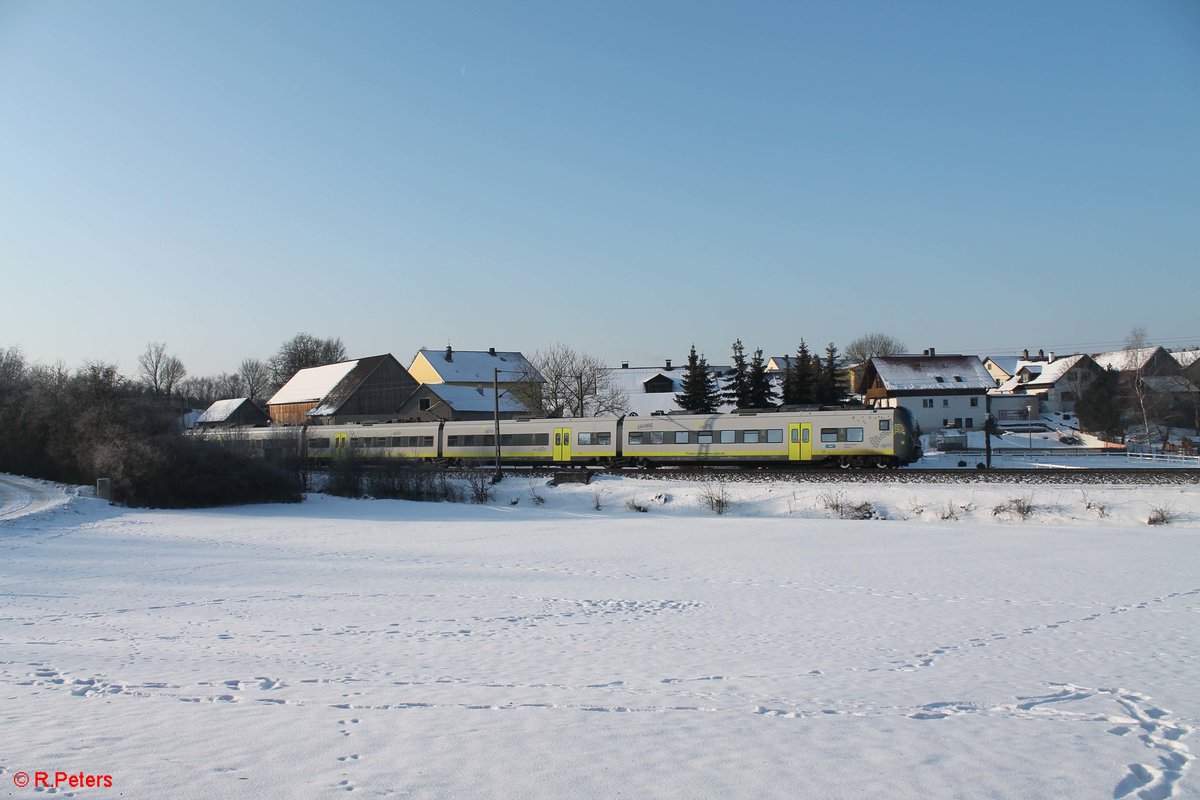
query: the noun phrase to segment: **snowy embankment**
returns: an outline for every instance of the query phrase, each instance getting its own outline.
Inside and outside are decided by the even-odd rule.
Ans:
[[[0,614],[0,779],[14,798],[35,794],[14,784],[18,772],[110,775],[113,788],[75,790],[82,796],[210,798],[374,796],[633,797],[1143,798],[1200,796],[1193,758],[1200,672],[1200,497],[1193,486],[1063,486],[762,483],[727,485],[728,516],[704,509],[704,484],[603,478],[589,486],[552,487],[510,477],[490,506],[344,500],[316,495],[303,504],[179,512],[122,510],[80,497],[58,512],[0,523],[2,610]],[[833,506],[858,508],[865,501],[882,520],[829,519]],[[1170,525],[1146,525],[1154,508],[1172,510]],[[1011,509],[1014,498],[1033,507],[1025,517]]]

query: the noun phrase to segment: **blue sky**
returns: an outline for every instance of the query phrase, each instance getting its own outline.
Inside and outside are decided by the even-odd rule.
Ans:
[[[266,357],[295,332],[342,337],[353,356],[392,352],[405,363],[420,346],[533,350],[559,341],[614,363],[682,359],[692,341],[715,362],[726,361],[734,338],[777,354],[882,329],[919,349],[993,354],[1042,347],[1064,352],[1115,348],[1136,325],[1164,345],[1200,345],[1200,3],[1184,0],[968,3],[446,2],[0,2],[0,345],[18,345],[34,360],[112,359],[130,374],[147,342],[162,341],[197,375],[232,370],[246,356]]]

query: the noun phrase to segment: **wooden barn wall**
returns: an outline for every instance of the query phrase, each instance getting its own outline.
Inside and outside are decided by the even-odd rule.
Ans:
[[[279,424],[301,425],[309,422],[307,412],[316,406],[317,402],[300,402],[302,403],[279,404],[270,405],[269,412],[272,423]]]
[[[389,418],[397,414],[404,403],[416,390],[418,385],[405,368],[393,359],[386,359],[359,387],[338,410],[337,417],[377,416],[383,418]]]

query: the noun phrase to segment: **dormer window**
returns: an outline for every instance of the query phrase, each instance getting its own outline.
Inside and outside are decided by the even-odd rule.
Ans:
[[[959,383],[963,383],[963,379],[961,376],[955,375],[954,378],[955,382]]]
[[[935,381],[940,384],[945,382],[944,378],[941,376],[935,376]]]

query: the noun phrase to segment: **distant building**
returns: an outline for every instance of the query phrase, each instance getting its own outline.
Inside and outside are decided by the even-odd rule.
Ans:
[[[1056,358],[1052,352],[1045,360],[1020,360],[1014,369],[1014,374],[992,393],[993,398],[1009,395],[1019,395],[1036,397],[1040,412],[1073,413],[1075,404],[1090,385],[1104,371],[1085,353]]]
[[[270,420],[268,413],[253,400],[245,397],[216,401],[196,419],[196,427],[213,428],[259,426],[267,425]]]
[[[478,388],[492,388],[494,379],[502,389],[523,383],[544,383],[544,379],[535,367],[519,352],[496,351],[494,347],[486,351],[455,351],[449,346],[442,350],[421,349],[415,356],[408,369],[410,375],[421,384],[448,384]]]
[[[449,384],[424,384],[418,388],[401,407],[400,418],[406,421],[429,421],[486,420],[493,419],[496,413],[495,394],[490,386],[486,388],[474,388]],[[504,420],[530,415],[529,409],[507,391],[501,390],[499,400],[499,417]]]
[[[908,409],[921,429],[927,433],[942,428],[981,429],[986,421],[986,393],[995,386],[994,379],[977,356],[957,355],[939,355],[932,348],[921,355],[902,355],[871,358],[864,369],[862,386],[865,402],[872,407],[902,407]]]
[[[685,368],[674,364],[671,359],[666,359],[663,366],[649,367],[632,367],[625,361],[620,367],[607,370],[613,384],[628,397],[626,414],[641,416],[658,414],[681,413],[674,396],[683,392],[682,382],[686,372]],[[709,365],[708,369],[715,379],[719,390],[724,378],[731,372],[731,367]],[[733,409],[732,404],[723,404],[719,410],[724,412]]]
[[[1124,375],[1135,373],[1144,376],[1169,376],[1182,374],[1181,364],[1161,346],[1149,346],[1138,349],[1130,349],[1092,354],[1091,358],[1102,369],[1113,369]]]
[[[417,388],[417,383],[403,366],[390,354],[299,370],[267,403],[271,421],[276,424],[292,425],[379,421],[399,418],[401,407]]]

